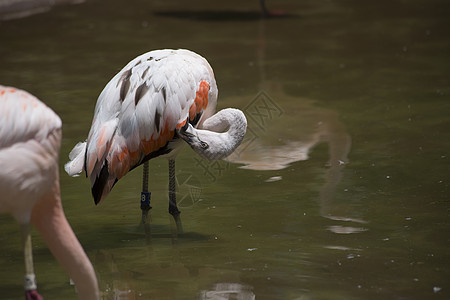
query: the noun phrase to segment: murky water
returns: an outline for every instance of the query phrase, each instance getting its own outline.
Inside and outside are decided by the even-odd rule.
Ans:
[[[203,162],[187,147],[177,160],[178,195],[184,232],[176,237],[167,209],[167,161],[161,158],[150,162],[150,187],[152,191],[151,235],[146,236],[140,222],[139,200],[142,174],[140,168],[130,173],[117,184],[105,202],[97,208],[93,203],[87,178],[69,178],[61,169],[62,198],[67,216],[96,269],[104,299],[448,299],[450,295],[450,208],[449,203],[450,131],[450,4],[445,1],[268,1],[269,8],[286,11],[289,16],[264,20],[259,19],[258,2],[140,1],[92,1],[81,5],[57,7],[46,13],[0,23],[0,83],[26,89],[42,99],[60,115],[64,122],[61,167],[75,143],[85,138],[88,132],[96,99],[105,84],[132,58],[149,50],[161,48],[189,48],[205,56],[214,68],[219,88],[219,108],[232,106],[245,110],[250,126],[245,142],[233,157],[218,163]],[[0,290],[2,299],[21,299],[23,264],[18,227],[9,216],[0,216]],[[35,231],[34,254],[40,292],[48,299],[76,299],[73,286]]]

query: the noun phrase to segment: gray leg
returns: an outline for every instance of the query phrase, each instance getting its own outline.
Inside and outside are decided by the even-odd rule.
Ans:
[[[172,216],[177,217],[180,213],[177,206],[176,199],[176,188],[175,167],[175,160],[173,159],[169,159],[169,212]]]
[[[176,231],[172,233],[178,234],[183,232],[183,230],[180,216],[180,212],[177,206],[176,199],[176,187],[175,166],[175,160],[173,159],[169,159],[169,213],[172,215],[175,222],[176,227]]]
[[[149,167],[149,163],[147,160],[143,165],[143,183],[141,195],[141,207],[140,205],[142,212],[142,224],[147,224],[148,222],[148,213],[151,208],[150,203],[151,196],[151,192],[148,191],[148,181]]]

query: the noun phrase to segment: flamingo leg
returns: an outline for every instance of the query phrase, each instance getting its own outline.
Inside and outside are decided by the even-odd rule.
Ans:
[[[26,299],[42,299],[42,297],[37,293],[37,289],[36,278],[35,278],[33,262],[32,247],[30,231],[30,223],[25,224],[21,225],[21,231],[23,243],[24,253],[25,270],[24,285],[26,295]]]
[[[260,0],[260,5],[262,13],[263,16],[266,17],[270,14],[269,13],[267,9],[266,8],[265,4],[265,0]]]
[[[175,160],[173,159],[169,159],[169,212],[173,217],[176,224],[178,234],[183,232],[182,227],[180,216],[180,212],[177,206],[176,199],[176,187],[175,166]]]
[[[149,163],[147,160],[143,165],[143,182],[141,196],[141,200],[142,220],[142,224],[147,224],[148,222],[148,214],[149,210],[153,207],[150,206],[151,192],[148,191],[148,183],[149,167]]]
[[[176,188],[175,167],[175,160],[173,159],[169,159],[169,213],[174,216],[174,217],[179,215],[180,213],[177,206],[176,199]]]

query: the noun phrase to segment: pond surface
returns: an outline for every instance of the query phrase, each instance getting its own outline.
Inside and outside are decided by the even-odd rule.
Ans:
[[[270,9],[285,12],[283,17],[260,19],[258,1],[188,1],[121,1],[115,0],[56,7],[45,13],[0,23],[0,83],[28,90],[52,107],[63,119],[63,141],[60,160],[62,197],[66,215],[95,267],[104,299],[450,299],[450,181],[450,3],[446,1],[347,1],[266,1]],[[228,160],[214,163],[203,162],[187,147],[177,159],[178,196],[184,233],[176,234],[167,207],[168,163],[164,158],[150,161],[150,185],[152,200],[150,235],[140,225],[139,199],[142,180],[141,167],[119,181],[104,203],[96,207],[90,194],[90,183],[85,177],[71,178],[62,169],[72,147],[87,136],[96,100],[105,84],[131,59],[147,51],[161,48],[188,48],[207,58],[214,69],[219,89],[218,108],[237,107],[245,112],[249,121],[249,129],[243,145]],[[0,220],[0,285],[1,299],[22,299],[23,260],[18,226],[10,216],[1,215]],[[33,231],[35,263],[40,292],[48,299],[76,299],[74,288],[37,233]]]

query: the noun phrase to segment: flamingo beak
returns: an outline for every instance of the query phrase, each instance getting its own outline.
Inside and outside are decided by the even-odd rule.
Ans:
[[[208,149],[209,145],[205,142],[200,139],[197,133],[197,129],[195,129],[189,122],[185,122],[187,123],[181,128],[177,130],[177,133],[179,137],[180,137],[187,143],[192,147],[197,147],[204,150]]]
[[[180,137],[189,144],[191,145],[194,141],[197,136],[194,133],[195,129],[193,127],[189,122],[189,120],[187,120],[184,126],[179,129],[176,130],[178,136]]]

